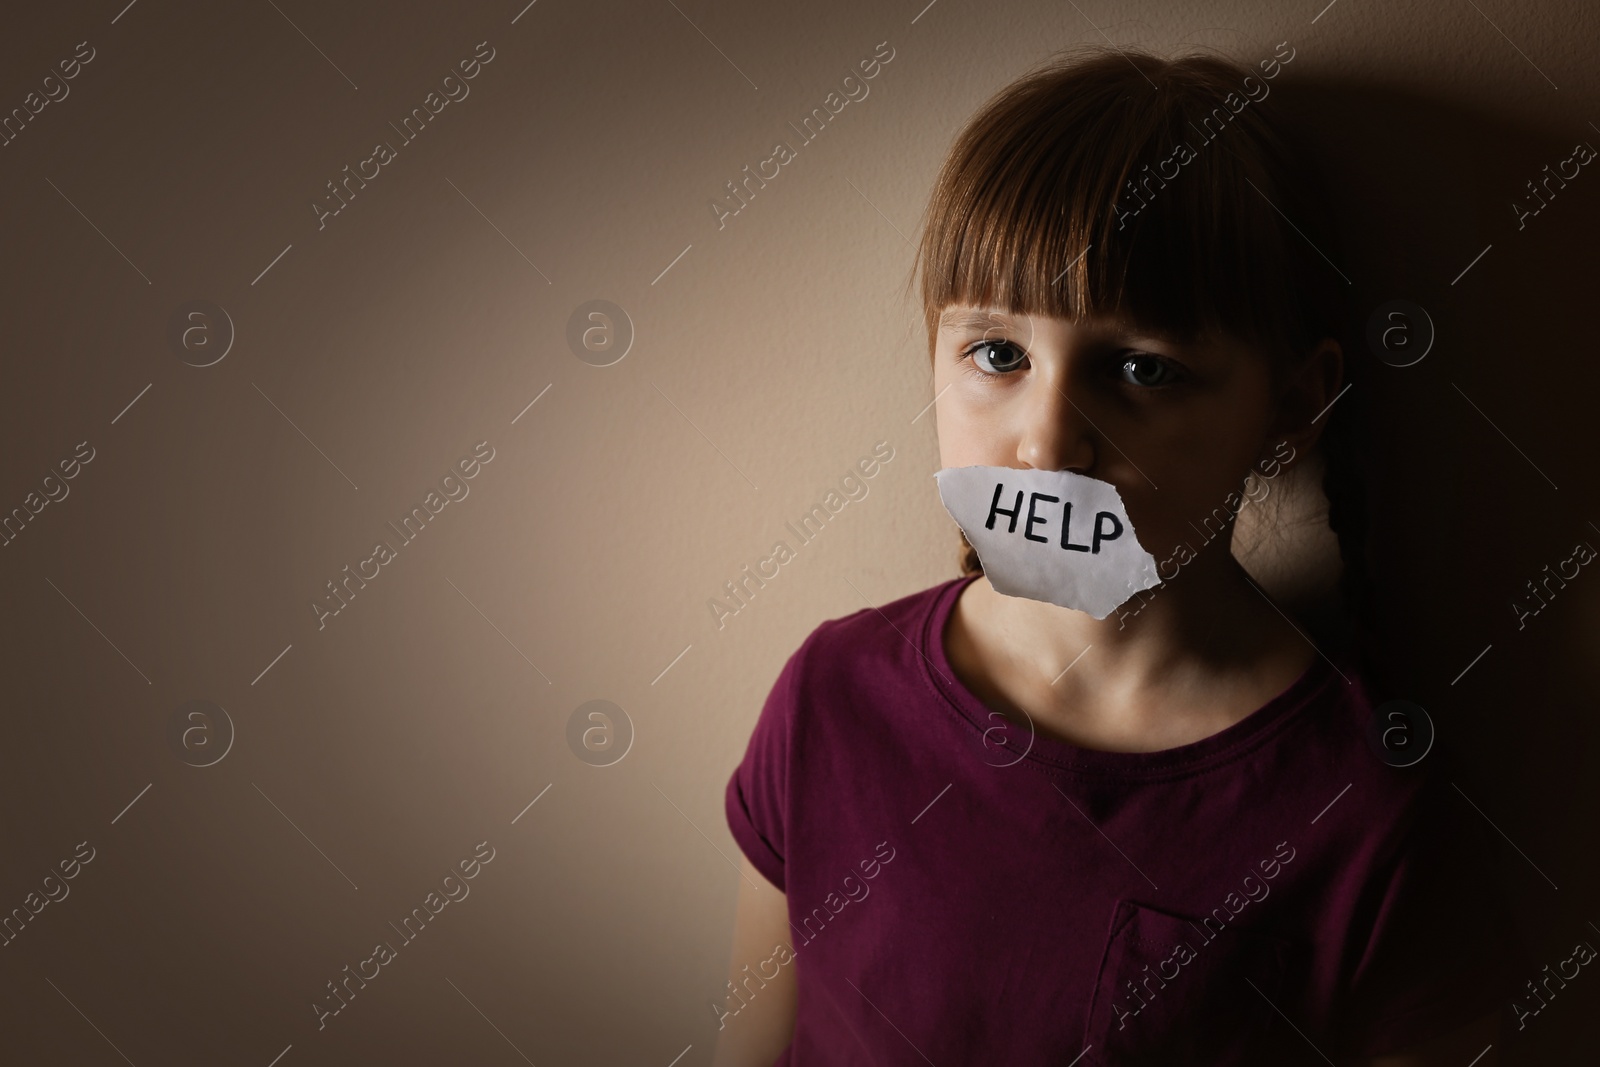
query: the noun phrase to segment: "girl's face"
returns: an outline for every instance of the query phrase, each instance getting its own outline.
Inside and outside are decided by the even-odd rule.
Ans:
[[[1181,541],[1200,549],[1204,518],[1237,512],[1245,476],[1285,441],[1298,450],[1309,446],[1319,427],[1305,425],[1326,401],[1320,394],[1327,381],[1302,382],[1290,405],[1278,403],[1265,355],[1233,343],[1179,345],[1109,319],[1079,322],[958,305],[943,310],[935,343],[934,381],[941,466],[983,465],[1071,471],[1112,483],[1121,494],[1141,545],[1159,561],[1168,558]],[[1338,363],[1335,355],[1332,382],[1337,383]]]

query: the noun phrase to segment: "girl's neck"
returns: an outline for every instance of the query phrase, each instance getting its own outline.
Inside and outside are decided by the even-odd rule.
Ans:
[[[1060,691],[1080,690],[1091,683],[1099,692],[1132,694],[1177,686],[1187,688],[1201,677],[1257,673],[1266,661],[1307,663],[1315,653],[1221,544],[1221,551],[1204,552],[1185,566],[1177,578],[1138,595],[1104,619],[1041,601],[1001,595],[981,576],[964,593],[962,609],[980,635],[979,643],[1004,651],[1005,659],[1036,676],[1055,680],[1070,663],[1076,683]]]

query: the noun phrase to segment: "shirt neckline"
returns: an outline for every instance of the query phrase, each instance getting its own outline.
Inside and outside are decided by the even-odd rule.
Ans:
[[[1023,755],[998,757],[1000,767],[1014,760],[1091,777],[1168,778],[1197,773],[1232,761],[1294,723],[1337,680],[1338,674],[1320,655],[1283,691],[1239,721],[1214,734],[1177,747],[1145,752],[1122,752],[1087,748],[1059,738],[1013,726],[1005,731],[1008,744],[1027,749]],[[943,702],[983,738],[1004,720],[958,679],[944,648],[943,632],[963,589],[982,574],[971,574],[952,579],[937,587],[923,618],[920,635],[922,669],[926,681]]]

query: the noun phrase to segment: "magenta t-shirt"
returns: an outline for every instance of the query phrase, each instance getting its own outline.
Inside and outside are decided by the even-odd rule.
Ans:
[[[787,897],[792,944],[749,961],[720,1021],[729,1028],[783,965],[797,968],[795,1037],[775,1067],[995,1063],[1013,1067],[1133,1064],[1309,1064],[1396,1051],[1510,1004],[1528,960],[1502,899],[1491,891],[1482,821],[1448,782],[1438,750],[1410,768],[1391,768],[1364,740],[1373,707],[1353,668],[1319,660],[1286,691],[1236,724],[1192,744],[1144,754],[1090,750],[1007,723],[958,681],[943,650],[943,628],[966,577],[819,625],[782,668],[726,792],[726,820],[743,853]]]

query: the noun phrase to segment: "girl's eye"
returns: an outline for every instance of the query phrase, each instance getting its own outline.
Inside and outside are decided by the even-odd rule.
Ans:
[[[1003,375],[1015,370],[1026,361],[1026,355],[1010,342],[986,340],[979,342],[968,348],[964,354],[984,373],[992,375]],[[992,353],[998,349],[1000,354],[997,358]]]
[[[1139,354],[1126,357],[1119,366],[1120,381],[1145,388],[1157,388],[1174,384],[1182,380],[1182,373],[1175,363],[1157,356]]]

